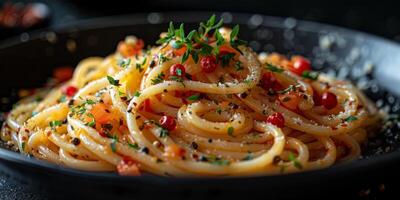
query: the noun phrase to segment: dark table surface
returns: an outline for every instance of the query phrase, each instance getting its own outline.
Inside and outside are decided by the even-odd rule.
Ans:
[[[345,6],[339,3],[333,4],[323,1],[315,1],[298,3],[298,1],[284,1],[283,4],[276,1],[253,1],[249,0],[245,1],[241,0],[235,1],[221,0],[216,2],[211,0],[193,1],[190,5],[184,4],[178,0],[156,0],[148,3],[141,7],[138,2],[134,1],[131,6],[118,6],[125,1],[115,0],[113,6],[107,3],[83,1],[62,1],[40,0],[49,6],[52,14],[49,26],[61,24],[77,20],[108,15],[115,15],[139,12],[165,11],[180,10],[200,10],[233,11],[259,13],[270,15],[286,16],[332,24],[360,30],[382,36],[393,40],[400,41],[400,13],[396,11],[397,7],[389,3],[385,3],[378,4],[365,1],[361,4],[357,1],[347,1]],[[27,186],[12,180],[11,178],[0,174],[0,199],[5,200],[24,199],[31,200],[48,199],[45,194],[40,194]],[[400,187],[396,184],[387,184],[377,183],[376,185],[360,188],[360,199],[385,199],[396,192]],[[6,1],[0,0],[0,6]],[[371,195],[364,196],[367,192]],[[23,1],[24,2],[33,2],[28,0]]]

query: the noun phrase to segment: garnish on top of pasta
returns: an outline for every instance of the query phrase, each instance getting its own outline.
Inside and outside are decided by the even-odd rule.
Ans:
[[[54,87],[23,99],[9,114],[1,132],[1,138],[23,154],[28,154],[40,159],[77,169],[92,171],[116,171],[122,175],[137,175],[148,173],[166,176],[236,176],[287,173],[327,167],[336,163],[356,159],[360,156],[360,144],[366,141],[369,133],[379,126],[381,116],[374,104],[349,82],[337,80],[311,70],[311,64],[306,58],[299,56],[286,57],[275,53],[257,55],[247,46],[245,41],[238,39],[239,25],[231,29],[222,27],[223,23],[212,16],[206,23],[200,23],[199,30],[185,31],[183,23],[177,28],[171,22],[167,32],[161,34],[156,46],[146,49],[142,40],[130,35],[120,42],[115,53],[105,58],[93,57],[85,59],[78,64],[71,79]],[[64,71],[57,74],[69,73]]]

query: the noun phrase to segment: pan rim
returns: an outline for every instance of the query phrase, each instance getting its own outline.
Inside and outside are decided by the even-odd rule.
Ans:
[[[334,165],[327,168],[288,174],[284,174],[249,177],[219,177],[215,178],[175,177],[164,177],[151,175],[147,175],[142,177],[128,177],[120,176],[114,173],[110,173],[88,172],[65,167],[43,161],[22,155],[0,146],[0,160],[6,161],[21,165],[28,165],[31,167],[65,175],[87,179],[116,180],[124,182],[135,181],[143,181],[147,183],[164,185],[172,183],[184,185],[187,184],[200,184],[205,182],[219,184],[223,181],[252,181],[281,179],[288,180],[293,179],[302,180],[301,177],[308,177],[317,176],[325,178],[332,178],[339,173],[349,173],[357,171],[357,169],[372,169],[382,167],[383,164],[393,164],[397,159],[400,160],[400,151],[395,151],[367,158]],[[136,14],[122,15],[94,18],[80,20],[29,32],[30,38],[27,42],[40,38],[40,33],[48,31],[53,31],[59,34],[67,33],[72,30],[76,31],[84,31],[102,28],[109,28],[121,26],[148,24],[147,19],[148,13],[140,13]],[[400,49],[400,45],[394,41],[367,33],[359,31],[321,23],[302,20],[297,20],[297,24],[296,28],[303,31],[314,32],[318,30],[333,30],[338,33],[345,35],[357,35],[352,37],[360,37],[367,38],[372,41],[381,43],[395,47]],[[184,21],[189,22],[197,22],[215,12],[196,12],[181,11],[179,12],[165,12],[159,13],[165,17],[170,18],[178,16],[183,17],[189,13],[194,17]],[[0,42],[0,52],[8,48],[22,43],[18,35]],[[262,25],[267,25],[271,27],[283,28],[282,22],[287,18],[274,16],[260,15],[269,21],[274,21],[273,25],[264,21]],[[230,12],[238,20],[232,20],[236,23],[249,19],[254,13],[244,13]],[[222,13],[216,12],[217,15]]]

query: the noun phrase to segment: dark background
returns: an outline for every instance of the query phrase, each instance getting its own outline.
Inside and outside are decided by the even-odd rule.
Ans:
[[[230,11],[256,13],[277,16],[291,17],[336,25],[363,31],[400,41],[400,13],[396,1],[372,1],[368,0],[328,1],[321,0],[317,1],[285,0],[187,0],[140,0],[142,1],[130,0],[126,1],[120,0],[105,1],[53,0],[48,0],[32,1],[26,0],[21,2],[44,2],[49,6],[52,13],[52,16],[50,25],[59,24],[76,20],[104,16],[117,15],[134,13],[189,10],[204,11]],[[0,5],[7,1],[0,0]]]
[[[58,0],[26,1],[17,2],[42,2],[49,6],[51,13],[50,21],[43,26],[61,25],[65,23],[88,18],[136,13],[160,12],[171,11],[185,11],[189,10],[200,11],[217,11],[222,12],[227,11],[238,12],[257,13],[276,16],[291,17],[298,19],[308,20],[340,26],[359,30],[377,35],[400,42],[400,15],[399,8],[395,2],[385,1],[329,1],[271,0],[258,1],[254,0],[177,0],[152,0],[138,1],[132,0],[124,1],[120,0],[104,1],[86,1],[72,0],[68,1]],[[45,195],[37,194],[29,188],[13,182],[0,175],[0,199],[44,199]],[[361,197],[361,199],[382,199],[391,195],[379,194],[382,186],[379,182],[371,188],[372,193],[377,194],[367,197]],[[395,194],[399,184],[394,184],[386,187],[387,192]],[[13,36],[17,31],[2,38]],[[0,0],[0,7],[6,1]]]

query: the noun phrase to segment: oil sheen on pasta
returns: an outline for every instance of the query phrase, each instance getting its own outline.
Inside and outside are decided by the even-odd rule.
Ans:
[[[10,112],[1,132],[1,138],[23,154],[32,155],[37,158],[80,170],[95,171],[116,171],[122,175],[137,175],[149,173],[165,176],[236,176],[287,173],[327,167],[336,163],[357,159],[360,154],[360,146],[379,125],[382,117],[374,104],[349,82],[334,79],[311,70],[309,61],[301,56],[285,57],[275,53],[256,55],[243,41],[238,39],[239,27],[226,28],[212,16],[208,21],[200,24],[199,30],[185,31],[184,26],[174,27],[172,22],[167,32],[161,34],[156,46],[143,50],[143,41],[133,36],[129,36],[118,44],[117,51],[106,58],[92,57],[82,60],[77,66],[71,79],[36,95],[44,97],[38,102],[33,96],[25,98]]]

